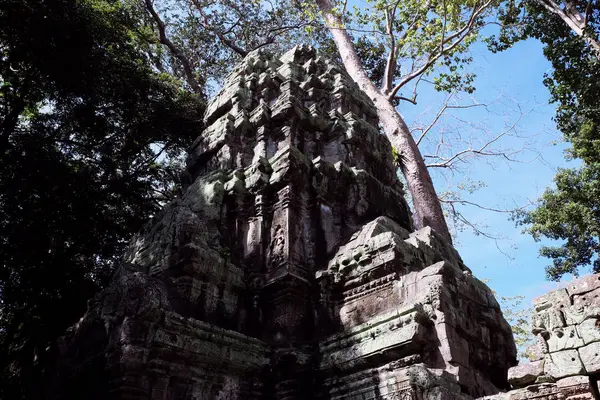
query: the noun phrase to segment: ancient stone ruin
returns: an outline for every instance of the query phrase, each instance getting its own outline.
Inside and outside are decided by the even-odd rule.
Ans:
[[[530,351],[534,361],[510,368],[508,378],[510,383],[516,390],[492,398],[500,400],[517,400],[532,399],[549,400],[558,399],[573,400],[596,399],[600,398],[597,381],[600,375],[600,274],[586,276],[569,283],[566,287],[551,292],[534,300],[534,312],[532,316],[532,332],[536,338],[536,343]]]
[[[228,399],[469,399],[508,390],[507,370],[516,363],[516,349],[511,332],[490,289],[472,275],[455,250],[429,228],[414,230],[401,183],[397,179],[390,143],[379,131],[374,106],[340,67],[321,57],[310,47],[297,47],[279,58],[260,52],[251,53],[231,74],[222,90],[209,105],[205,117],[206,127],[190,149],[184,192],[134,238],[110,286],[89,302],[88,312],[54,348],[55,363],[47,369],[47,394],[51,399]]]

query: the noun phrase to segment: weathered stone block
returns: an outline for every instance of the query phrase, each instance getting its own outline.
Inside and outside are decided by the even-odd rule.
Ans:
[[[572,302],[574,306],[591,306],[598,303],[600,300],[600,288],[597,288],[592,291],[577,295],[572,295]]]
[[[578,349],[581,360],[586,370],[587,374],[591,375],[600,372],[600,342],[595,342],[587,345]]]
[[[575,349],[580,347],[584,345],[584,342],[576,330],[575,326],[566,326],[561,328],[555,329],[549,334],[549,338],[547,340],[548,347],[548,351],[552,353],[568,349]]]
[[[566,307],[562,310],[565,320],[568,325],[577,325],[582,323],[587,319],[600,319],[600,302],[595,304],[585,306],[581,305]]]
[[[568,285],[566,289],[570,296],[579,295],[592,291],[592,290],[600,288],[600,275],[595,274],[586,276],[585,276],[574,281]]]
[[[600,320],[595,318],[591,318],[583,321],[576,327],[577,331],[579,335],[582,339],[585,344],[588,344],[593,342],[600,341]]]
[[[535,300],[536,307],[533,316],[533,333],[536,334],[535,355],[537,359],[544,355],[544,360],[538,360],[537,366],[543,363],[543,371],[535,380],[535,384],[531,384],[531,376],[519,368],[533,368],[533,365],[514,368],[508,372],[518,378],[521,374],[526,376],[522,384],[516,378],[514,385],[529,385],[524,388],[511,391],[501,398],[516,400],[535,399],[552,400],[557,399],[580,400],[593,400],[590,380],[596,384],[594,376],[600,372],[600,330],[597,323],[600,318],[600,273],[578,279],[570,283],[567,288],[554,291]]]
[[[444,360],[450,363],[457,363],[464,366],[468,366],[469,364],[470,355],[469,342],[458,334],[455,327],[444,323],[440,323],[435,326],[440,345],[439,350]]]
[[[567,388],[576,385],[580,385],[584,384],[585,385],[589,384],[589,378],[586,376],[580,375],[578,376],[573,376],[565,378],[560,379],[556,381],[556,386],[559,388]]]
[[[520,364],[516,366],[509,369],[508,374],[508,381],[513,387],[518,388],[534,383],[538,377],[544,372],[544,360]]]
[[[563,328],[567,325],[563,313],[559,309],[553,308],[547,308],[536,312],[532,317],[533,333],[536,334],[546,331],[551,331],[557,329]]]
[[[552,307],[557,308],[561,308],[566,307],[571,305],[570,297],[566,289],[562,288],[538,297],[533,300],[534,307],[536,312],[548,309]]]
[[[558,379],[570,376],[584,374],[585,370],[577,350],[566,350],[553,353],[547,354],[544,360],[544,373],[556,379]]]

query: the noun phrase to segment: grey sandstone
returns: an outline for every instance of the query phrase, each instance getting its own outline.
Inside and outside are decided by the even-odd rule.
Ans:
[[[48,399],[142,399],[147,400],[196,399],[364,399],[465,400],[509,390],[507,369],[516,364],[516,350],[511,331],[490,288],[473,276],[456,251],[429,227],[415,230],[396,171],[390,143],[379,131],[375,107],[340,67],[322,57],[311,47],[297,47],[280,57],[253,51],[232,72],[221,91],[206,108],[205,128],[190,148],[182,196],[164,209],[133,239],[109,287],[90,300],[86,314],[54,346],[46,380]],[[553,312],[555,303],[567,305],[570,296],[582,296],[598,283],[591,281],[540,302],[539,332],[554,335],[561,328],[565,335],[549,341],[554,368],[545,359],[543,371],[560,377],[580,374],[584,367],[598,366],[595,343],[597,332],[584,323],[577,329],[568,328],[567,320],[587,320],[589,312],[576,309],[570,317]],[[538,370],[513,376],[513,383],[529,384]],[[572,355],[580,364],[566,366],[561,363]]]
[[[598,293],[600,286],[600,274],[593,274],[574,280],[565,288],[561,288],[534,299],[534,311],[532,317],[533,326],[532,331],[536,338],[536,345],[531,349],[536,360],[528,364],[521,364],[510,369],[508,375],[509,383],[513,386],[513,390],[503,394],[499,398],[512,400],[529,399],[552,400],[552,399],[583,400],[594,399],[593,388],[597,389],[600,370],[600,300]]]

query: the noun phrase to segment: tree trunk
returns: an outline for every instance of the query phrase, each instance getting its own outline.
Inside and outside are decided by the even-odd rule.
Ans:
[[[561,8],[560,4],[553,0],[534,0],[539,4],[552,13],[560,17],[576,34],[584,39],[593,51],[596,57],[600,60],[600,42],[597,37],[593,37],[587,32],[585,30],[587,26],[589,17],[588,10],[591,12],[591,8],[587,10],[585,15],[582,15],[571,1],[567,0],[565,10]]]
[[[339,18],[332,13],[332,7],[329,0],[316,0],[318,5],[323,14],[346,69],[352,78],[374,103],[381,124],[384,132],[401,157],[401,170],[406,180],[413,202],[413,206],[417,221],[416,222],[419,227],[429,226],[451,243],[452,241],[439,200],[423,158],[403,118],[387,98],[368,77],[361,61],[357,54],[352,41]]]
[[[581,16],[571,15],[568,14],[559,9],[560,12],[555,12],[577,35],[581,37],[586,41],[593,51],[598,59],[600,59],[600,42],[595,38],[586,33],[585,28],[585,23],[581,20]]]

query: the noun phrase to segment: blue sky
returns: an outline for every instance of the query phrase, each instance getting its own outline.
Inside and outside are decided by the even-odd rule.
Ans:
[[[511,106],[503,110],[499,106],[499,116],[482,109],[470,109],[462,114],[466,121],[483,122],[493,134],[518,117],[515,104],[519,104],[525,114],[518,123],[517,130],[525,139],[504,136],[501,146],[509,148],[519,148],[525,140],[531,149],[537,150],[543,158],[535,158],[535,151],[526,150],[516,156],[523,162],[507,163],[497,160],[491,164],[485,160],[475,161],[450,180],[455,182],[466,177],[472,180],[486,182],[487,186],[467,196],[468,200],[490,207],[505,209],[524,204],[539,197],[545,188],[552,184],[552,179],[558,167],[571,166],[564,160],[563,153],[566,144],[560,142],[561,134],[555,130],[553,120],[555,105],[548,104],[549,94],[542,82],[544,73],[552,68],[543,55],[541,44],[533,39],[516,44],[511,50],[492,55],[483,45],[476,45],[472,52],[474,60],[472,68],[477,74],[475,98],[484,100],[497,98],[501,92]],[[546,280],[544,268],[548,260],[537,255],[541,243],[535,242],[510,220],[507,214],[495,213],[470,207],[462,209],[469,219],[487,225],[486,232],[507,237],[497,242],[465,231],[458,233],[456,246],[464,260],[478,278],[486,280],[499,296],[524,295],[528,304],[533,297],[540,295],[557,286]],[[401,112],[409,123],[423,113],[423,103],[428,110],[424,113],[430,115],[443,98],[430,90],[426,90],[419,93],[419,106],[402,105]],[[447,184],[446,180],[434,171],[434,182],[439,193]]]
[[[541,43],[533,38],[516,44],[509,50],[495,54],[491,53],[483,43],[476,43],[469,49],[474,61],[468,69],[477,74],[474,98],[480,102],[498,101],[488,108],[478,107],[454,112],[459,119],[448,118],[439,125],[444,131],[445,143],[453,143],[455,148],[447,149],[449,155],[465,148],[465,142],[473,142],[473,147],[485,142],[518,120],[515,136],[506,135],[497,144],[500,149],[518,149],[524,146],[525,150],[514,156],[522,162],[507,163],[497,159],[482,159],[466,164],[454,174],[440,173],[439,168],[431,171],[438,194],[454,187],[460,181],[485,182],[486,186],[468,195],[465,199],[491,208],[512,209],[537,200],[546,187],[551,186],[557,168],[570,166],[564,158],[565,144],[552,119],[556,106],[548,103],[549,93],[543,83],[544,73],[551,71],[551,66],[544,56]],[[455,246],[476,277],[486,281],[499,297],[521,295],[525,297],[524,305],[531,304],[532,299],[556,287],[558,283],[546,281],[545,268],[549,260],[538,256],[539,248],[548,241],[536,242],[511,220],[508,214],[485,211],[474,207],[460,207],[461,212],[471,221],[488,227],[484,229],[487,233],[506,238],[497,241],[474,235],[469,229],[458,233],[455,240]],[[399,110],[410,127],[420,123],[426,127],[439,110],[445,97],[426,84],[419,87],[417,106],[403,101]],[[426,135],[431,142],[420,147],[423,154],[435,153],[439,136],[439,130]],[[362,0],[349,0],[348,9],[356,5],[366,7]],[[494,33],[495,27],[484,28],[483,36]],[[483,126],[481,130],[472,130],[468,125]],[[465,98],[457,104],[468,104],[470,100]],[[410,90],[404,96],[411,97]],[[456,140],[464,142],[456,145]]]

